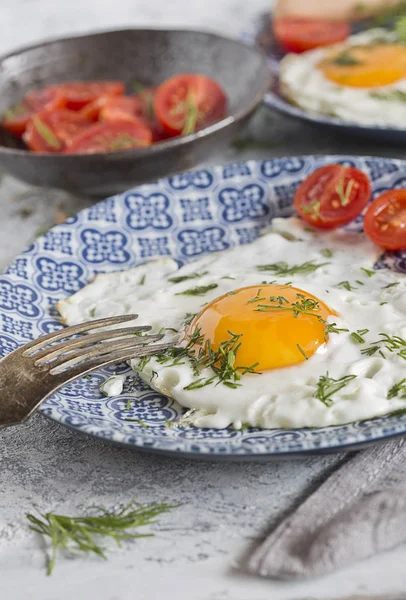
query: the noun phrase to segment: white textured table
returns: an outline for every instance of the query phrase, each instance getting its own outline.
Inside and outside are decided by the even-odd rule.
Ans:
[[[0,600],[155,600],[269,600],[309,598],[332,598],[356,595],[373,595],[403,592],[406,588],[405,547],[377,557],[329,577],[301,584],[288,584],[251,577],[243,573],[244,555],[281,516],[288,511],[341,460],[342,456],[311,458],[302,461],[254,464],[210,464],[150,456],[90,439],[56,425],[38,415],[28,425],[0,432]],[[0,7],[0,52],[6,52],[20,45],[68,33],[120,26],[178,26],[209,29],[235,36],[258,12],[268,9],[267,0],[117,0],[110,2],[99,0],[65,3],[52,0],[2,0]],[[44,575],[44,555],[37,538],[27,530],[24,514],[36,505],[40,510],[74,514],[94,503],[108,507],[134,497],[142,502],[163,501],[183,504],[180,508],[163,517],[155,528],[156,538],[140,540],[119,550],[113,547],[108,562],[90,558],[60,559],[52,578]],[[71,197],[61,192],[35,190],[4,176],[0,182],[0,268],[4,267],[41,229],[89,204],[89,200]],[[269,143],[268,147],[237,152],[231,148],[224,154],[224,161],[289,154],[340,152],[406,157],[406,151],[333,136],[275,116],[261,109],[246,135]]]

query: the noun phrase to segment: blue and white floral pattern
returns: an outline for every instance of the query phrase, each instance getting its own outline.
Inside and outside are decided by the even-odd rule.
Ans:
[[[291,215],[293,194],[298,184],[314,169],[329,162],[340,162],[357,166],[369,174],[372,180],[374,193],[406,184],[406,162],[386,159],[328,156],[279,158],[274,160],[242,162],[183,174],[138,188],[95,205],[54,228],[18,257],[0,278],[0,357],[5,355],[29,340],[62,328],[55,313],[55,303],[76,291],[99,272],[130,268],[155,256],[170,255],[181,264],[201,255],[253,241],[275,216]],[[241,431],[201,429],[192,427],[167,425],[182,415],[182,409],[173,401],[154,392],[139,379],[130,375],[119,398],[106,398],[100,391],[100,384],[114,373],[130,372],[127,365],[121,363],[70,383],[43,404],[40,412],[69,427],[108,440],[151,451],[198,456],[250,458],[347,448],[406,433],[406,416],[393,416],[324,429],[280,430],[245,429]],[[384,254],[376,266],[406,272],[406,252]],[[356,230],[362,230],[362,218],[350,226]]]

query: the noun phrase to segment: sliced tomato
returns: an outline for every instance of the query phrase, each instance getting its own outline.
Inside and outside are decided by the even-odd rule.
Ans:
[[[118,120],[126,120],[131,121],[135,118],[137,120],[142,119],[152,133],[153,141],[160,141],[167,138],[167,136],[162,126],[155,117],[153,105],[155,88],[146,88],[142,92],[132,96],[110,97],[104,104],[100,112],[100,119],[109,122],[114,122]]]
[[[326,229],[338,227],[354,220],[362,211],[369,201],[371,194],[371,187],[369,179],[363,172],[356,168],[335,164],[331,164],[320,168],[311,173],[299,186],[296,191],[294,201],[294,207],[303,219],[313,226]]]
[[[91,122],[83,117],[80,113],[64,109],[52,111],[44,110],[34,115],[30,120],[23,138],[26,143],[33,151],[40,152],[60,152],[78,133],[83,131],[91,126]]]
[[[25,101],[32,110],[34,112],[38,112],[44,109],[52,110],[62,108],[66,106],[66,100],[64,96],[56,87],[49,86],[44,88],[31,90],[25,96]]]
[[[282,17],[273,19],[272,26],[274,35],[281,47],[287,52],[299,53],[322,46],[333,44],[345,40],[350,34],[350,25],[345,22],[335,21],[320,19],[312,19],[293,17]]]
[[[99,97],[104,95],[111,96],[118,96],[124,94],[125,90],[125,84],[120,81],[74,81],[72,82],[65,82],[57,85],[49,86],[45,90],[50,89],[55,90],[65,98],[66,108],[73,110],[79,110],[88,104],[94,101]]]
[[[32,109],[31,109],[24,100],[20,103],[15,105],[6,111],[3,116],[2,125],[4,129],[17,136],[21,136],[24,132],[26,128],[28,122],[33,113]]]
[[[87,104],[78,112],[86,119],[92,122],[96,122],[99,120],[101,111],[102,109],[109,100],[116,97],[112,96],[102,95],[95,100]]]
[[[22,102],[7,110],[3,116],[2,126],[13,134],[19,136],[23,134],[31,117],[37,112],[45,108],[51,110],[60,108],[65,105],[65,101],[62,95],[55,90],[48,90],[41,89],[28,92]]]
[[[152,133],[142,121],[134,121],[119,121],[94,124],[84,132],[76,136],[65,150],[65,153],[73,154],[76,153],[101,153],[119,151],[149,146],[152,142]]]
[[[366,212],[364,219],[364,229],[366,234],[374,243],[383,248],[389,250],[401,250],[406,249],[406,189],[396,189],[385,192],[379,196],[371,203]]]
[[[197,74],[181,74],[170,78],[157,88],[154,101],[154,111],[157,119],[162,125],[168,136],[193,133],[223,118],[226,114],[227,100],[225,93],[218,83],[205,75]]]
[[[134,117],[139,118],[144,118],[144,104],[142,100],[138,95],[132,96],[109,97],[100,110],[100,120],[112,122],[119,120],[132,120]]]

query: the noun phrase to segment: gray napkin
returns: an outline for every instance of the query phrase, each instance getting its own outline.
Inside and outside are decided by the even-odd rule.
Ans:
[[[288,580],[293,580],[322,575],[346,566],[358,560],[388,549],[406,541],[406,440],[402,439],[358,453],[341,466],[290,516],[281,522],[249,559],[248,568],[251,572],[264,576]]]

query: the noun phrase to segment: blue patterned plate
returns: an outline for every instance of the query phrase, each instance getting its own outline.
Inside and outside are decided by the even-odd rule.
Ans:
[[[14,261],[0,278],[0,355],[4,356],[18,346],[38,336],[61,328],[54,307],[58,300],[75,292],[98,273],[127,269],[158,256],[172,256],[181,264],[206,254],[253,241],[274,216],[290,216],[294,190],[307,174],[325,163],[338,162],[361,168],[371,176],[375,195],[393,187],[406,187],[406,161],[385,159],[329,156],[280,158],[272,160],[244,162],[186,173],[145,185],[97,204],[55,227],[39,239]],[[175,420],[183,411],[176,403],[151,390],[143,382],[130,380],[121,397],[107,398],[100,393],[100,384],[113,373],[128,370],[125,364],[101,371],[66,386],[43,404],[41,412],[55,421],[81,432],[144,450],[202,458],[234,457],[239,458],[271,457],[318,451],[339,450],[406,434],[406,416],[393,416],[341,426],[318,429],[286,430],[215,430],[190,427],[168,426],[167,421]],[[406,272],[406,254],[384,255],[381,265]],[[350,226],[362,228],[362,218]],[[129,417],[143,422],[128,421]]]
[[[336,117],[315,113],[308,112],[290,103],[281,93],[279,85],[279,64],[284,54],[273,37],[271,25],[271,17],[270,12],[261,15],[250,28],[243,32],[241,38],[244,42],[258,46],[264,53],[267,59],[269,68],[273,77],[273,82],[270,89],[265,96],[263,102],[269,108],[287,116],[315,125],[329,128],[344,133],[373,139],[375,141],[402,143],[406,143],[406,129],[396,128],[389,128],[385,126],[372,126],[355,124]],[[358,27],[354,32],[358,31],[363,27]]]

